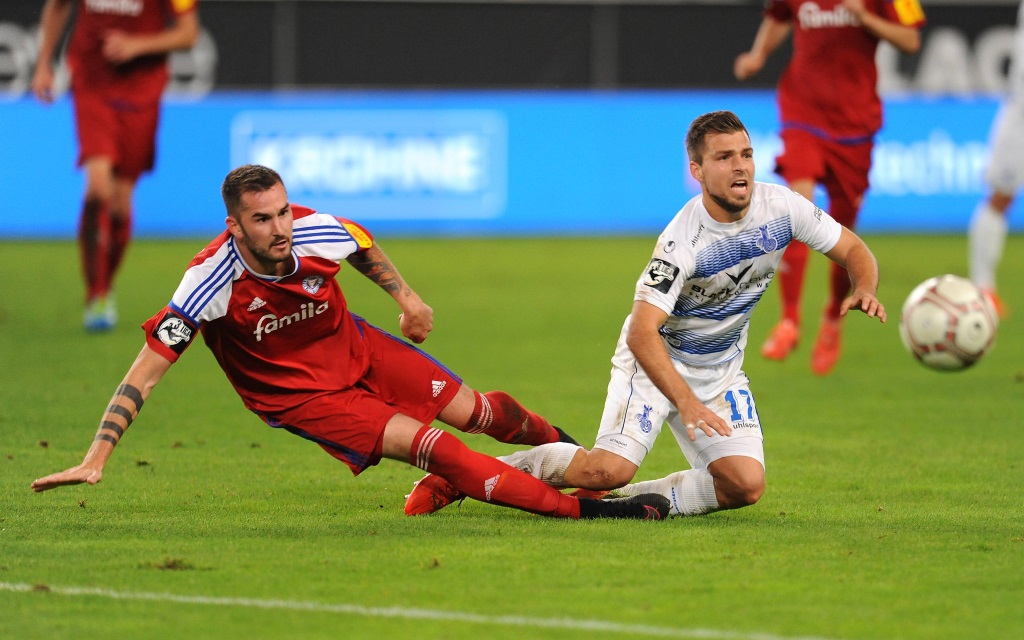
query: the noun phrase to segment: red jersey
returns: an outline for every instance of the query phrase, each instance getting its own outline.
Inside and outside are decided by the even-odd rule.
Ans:
[[[294,271],[280,278],[255,274],[240,257],[233,238],[226,230],[194,258],[167,307],[144,323],[148,346],[174,363],[199,332],[249,410],[272,414],[291,409],[314,397],[353,386],[365,375],[370,365],[369,350],[335,277],[344,258],[373,245],[372,235],[356,223],[294,205],[293,247]]]
[[[855,16],[843,6],[842,0],[767,0],[765,14],[778,21],[793,23],[793,53],[778,85],[778,101],[783,128],[798,127],[835,141],[864,142],[870,140],[882,125],[882,106],[877,91],[876,51],[879,40],[863,28]],[[865,0],[868,10],[889,20],[907,26],[919,27],[924,24],[924,15],[917,0]]]
[[[167,82],[168,75],[166,54],[139,57],[121,65],[114,65],[106,60],[102,52],[103,38],[107,31],[116,30],[134,34],[157,33],[165,29],[170,18],[196,10],[197,0],[77,0],[75,22],[68,50],[68,58],[74,90],[96,90],[116,98],[128,98],[144,101],[158,100]]]

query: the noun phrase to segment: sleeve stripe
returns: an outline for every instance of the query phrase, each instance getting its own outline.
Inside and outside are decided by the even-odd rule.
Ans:
[[[231,281],[236,255],[232,240],[228,248],[228,254],[214,269],[193,291],[186,299],[181,308],[182,312],[189,318],[195,318],[199,311],[205,307],[218,291]]]

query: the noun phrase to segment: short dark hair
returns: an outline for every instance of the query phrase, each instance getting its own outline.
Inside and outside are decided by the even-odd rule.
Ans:
[[[233,216],[241,204],[241,198],[244,193],[262,192],[270,189],[280,182],[283,186],[283,181],[280,175],[272,169],[261,165],[250,164],[239,167],[228,173],[223,182],[221,190],[221,194],[228,213]]]
[[[706,147],[706,136],[710,134],[727,134],[741,131],[749,134],[746,128],[736,115],[730,111],[713,111],[700,116],[691,123],[686,139],[686,147],[689,160],[701,164]]]

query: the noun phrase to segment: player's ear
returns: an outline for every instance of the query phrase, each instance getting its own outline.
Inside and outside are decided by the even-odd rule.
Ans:
[[[689,163],[689,167],[690,175],[698,182],[703,184],[703,174],[701,166],[696,162],[691,160]]]
[[[225,222],[228,232],[237,239],[241,239],[242,235],[242,230],[240,225],[236,219],[233,216],[229,215],[225,218]]]

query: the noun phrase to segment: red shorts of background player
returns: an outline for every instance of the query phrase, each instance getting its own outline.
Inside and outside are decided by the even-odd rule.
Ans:
[[[73,95],[79,147],[78,165],[81,166],[86,159],[97,156],[110,158],[118,176],[134,179],[153,168],[155,155],[155,141],[159,117],[159,102],[141,103],[105,97],[96,92],[85,90],[76,90]]]
[[[423,351],[373,326],[359,322],[373,354],[369,372],[353,387],[314,398],[293,409],[274,415],[260,415],[269,426],[280,428],[315,442],[331,455],[347,464],[355,475],[381,461],[383,428],[396,413],[401,413],[429,425],[451,401],[462,384],[462,380]]]
[[[783,144],[783,151],[776,159],[776,172],[789,184],[802,179],[810,179],[824,187],[829,197],[829,214],[841,224],[852,229],[864,195],[868,188],[873,143],[870,139],[853,143],[840,143],[823,138],[802,129],[786,128],[780,134]]]

